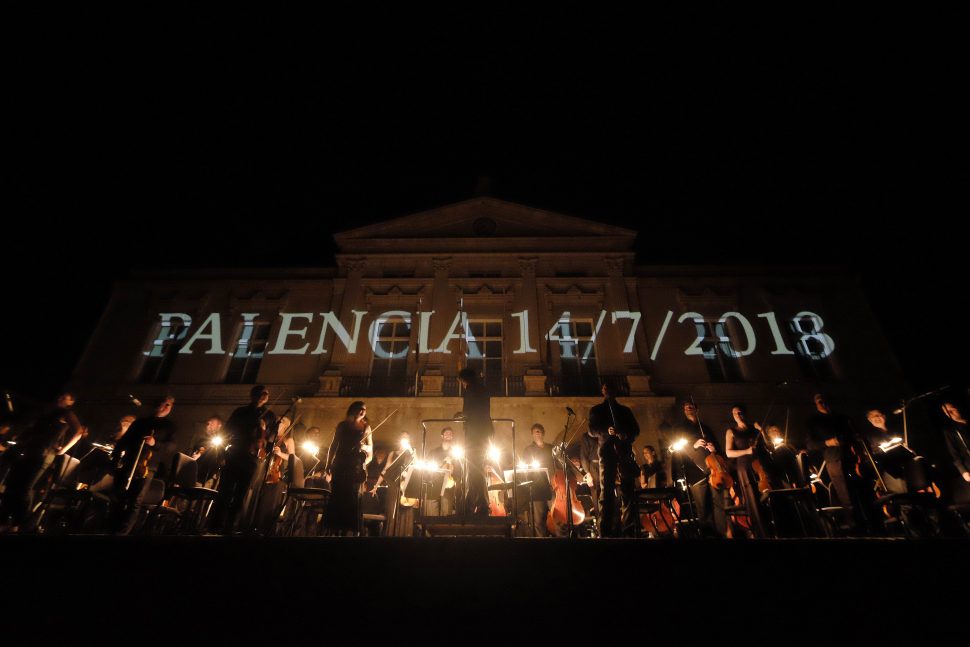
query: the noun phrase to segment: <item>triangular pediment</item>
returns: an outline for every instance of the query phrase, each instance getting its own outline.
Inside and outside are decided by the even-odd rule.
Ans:
[[[342,232],[335,235],[338,247],[345,252],[378,251],[392,241],[398,250],[418,251],[422,250],[433,251],[450,244],[462,249],[484,249],[511,245],[520,249],[524,241],[554,240],[599,241],[613,248],[629,248],[636,236],[636,231],[488,197],[480,197]]]

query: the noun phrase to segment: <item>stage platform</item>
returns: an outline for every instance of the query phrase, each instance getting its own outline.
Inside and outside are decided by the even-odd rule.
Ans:
[[[866,642],[920,632],[926,639],[966,636],[970,540],[747,540],[517,539],[478,537],[403,539],[362,538],[122,537],[84,536],[0,536],[4,568],[0,601],[6,621],[46,645],[52,635],[84,637],[78,644],[221,644],[230,635],[237,644],[251,644],[257,635],[273,637],[269,644],[328,644],[352,639],[354,645],[523,643],[543,626],[551,627],[542,642],[556,641],[555,627],[567,622],[572,640],[593,640],[603,631],[648,639],[664,636],[688,645],[720,632],[756,631],[740,644],[816,644],[837,632],[842,639],[856,635]],[[284,632],[273,630],[285,619],[294,625]],[[133,629],[152,639],[128,640]],[[39,625],[28,624],[27,617],[42,617]],[[358,637],[347,637],[347,629],[360,630]],[[405,639],[391,641],[385,631]]]

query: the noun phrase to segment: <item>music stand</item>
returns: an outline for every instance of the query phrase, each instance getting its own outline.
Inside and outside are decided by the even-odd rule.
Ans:
[[[427,501],[440,501],[447,470],[441,469],[428,470],[416,467],[403,493],[404,498],[420,499],[419,509],[422,519],[427,515]]]
[[[425,460],[427,457],[427,427],[428,423],[459,423],[463,425],[468,421],[463,417],[455,417],[457,418],[424,419],[420,421],[422,428],[422,441],[420,454]],[[516,440],[516,429],[514,419],[491,418],[491,423],[509,423],[511,430],[511,434],[513,454]],[[517,522],[517,517],[518,507],[517,502],[516,489],[513,489],[513,512],[511,517],[512,528],[513,530]],[[420,509],[421,513],[415,523],[416,525],[422,521],[425,513],[423,504]],[[467,455],[463,462],[463,475],[467,475],[468,471]],[[459,516],[464,524],[466,514],[460,514]],[[514,454],[513,456],[513,473],[515,470]],[[464,493],[467,497],[467,487]]]
[[[403,451],[384,471],[384,481],[387,482],[399,480],[404,471],[409,467],[414,459],[414,454],[413,450]]]
[[[533,504],[536,499],[548,501],[554,497],[547,467],[533,468],[529,467],[516,470],[504,470],[504,477],[509,489],[513,488],[509,480],[514,481],[516,490],[522,491],[528,488],[529,507],[528,512],[534,536],[538,535],[534,517]]]
[[[414,452],[412,448],[401,453],[390,465],[385,468],[383,478],[385,484],[392,483],[398,483],[402,477],[404,472],[412,463],[414,459]],[[387,519],[384,527],[386,535],[393,523],[395,528],[397,524],[397,515],[399,511],[401,496],[404,493],[400,493],[395,499],[392,506],[392,514],[390,519]]]

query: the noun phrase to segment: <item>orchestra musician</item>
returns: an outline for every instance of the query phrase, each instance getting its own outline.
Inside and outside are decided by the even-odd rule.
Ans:
[[[139,521],[145,505],[157,503],[163,493],[161,485],[152,481],[165,479],[176,451],[175,427],[169,416],[176,401],[173,397],[167,396],[157,401],[152,415],[136,419],[115,446],[112,458],[114,467],[113,476],[114,505],[111,516],[111,530],[117,534],[128,535]]]
[[[654,489],[667,487],[666,474],[664,463],[660,460],[654,447],[650,445],[645,445],[642,450],[642,454],[644,461],[640,467],[640,487],[645,489],[649,488]]]
[[[264,482],[259,489],[258,499],[255,503],[255,509],[253,525],[260,534],[266,535],[271,534],[277,521],[284,493],[284,483],[288,482],[289,457],[297,451],[292,433],[288,433],[293,421],[285,415],[279,418],[277,422],[276,440],[273,444],[266,472],[263,476]]]
[[[34,486],[57,455],[65,454],[83,436],[83,429],[72,408],[75,401],[74,394],[65,391],[58,396],[55,406],[38,420],[29,431],[18,436],[16,450],[8,449],[17,452],[10,466],[6,481],[6,488],[0,501],[0,528],[16,533],[26,520],[33,506],[33,494]]]
[[[441,430],[441,445],[429,452],[429,459],[439,467],[448,470],[440,499],[429,499],[427,503],[427,514],[431,516],[446,516],[456,514],[458,498],[457,493],[463,477],[462,462],[453,456],[454,442],[454,430],[448,426]]]
[[[832,412],[823,394],[817,393],[813,396],[816,412],[808,421],[809,436],[808,441],[809,450],[815,454],[814,463],[819,464],[819,456],[824,462],[826,471],[830,479],[831,501],[833,505],[845,508],[847,512],[843,517],[843,524],[854,524],[857,528],[866,525],[866,519],[859,495],[860,488],[858,473],[850,476],[850,472],[861,461],[860,457],[853,454],[852,445],[860,439],[851,420],[843,414]]]
[[[872,457],[878,467],[884,483],[889,493],[899,493],[923,491],[930,487],[930,479],[925,460],[918,456],[902,443],[902,433],[888,427],[886,415],[879,409],[870,409],[865,413],[869,426],[863,433]]]
[[[89,451],[81,457],[77,470],[77,480],[80,487],[86,487],[93,492],[100,492],[108,490],[113,486],[112,467],[112,458],[113,448],[120,442],[136,418],[131,415],[125,415],[119,419],[116,427],[103,436],[101,442],[96,445],[92,443]]]
[[[761,434],[747,420],[744,405],[735,405],[730,409],[734,424],[726,429],[725,436],[725,452],[727,457],[736,459],[736,468],[737,478],[735,489],[740,491],[752,531],[756,537],[762,538],[766,535],[761,513],[760,496],[757,480],[753,472],[753,463],[760,458],[756,453]],[[764,465],[759,463],[764,470]]]
[[[949,400],[942,403],[941,408],[946,418],[943,428],[943,434],[946,447],[958,476],[954,482],[954,488],[953,499],[955,503],[962,504],[970,503],[970,446],[970,434],[965,416],[955,402]]]
[[[353,535],[360,531],[360,490],[366,479],[366,467],[372,455],[371,429],[366,416],[366,407],[363,401],[354,401],[348,408],[344,419],[337,426],[325,469],[331,484],[331,496],[324,519],[324,528],[331,535]]]
[[[771,459],[774,475],[781,481],[783,486],[791,488],[805,486],[806,482],[798,465],[797,455],[805,453],[786,441],[780,427],[776,425],[768,425],[766,432],[770,445]],[[760,429],[760,423],[754,422],[755,427]]]
[[[323,446],[324,440],[322,430],[315,425],[305,430],[303,440],[298,447],[299,456],[304,467],[306,478],[315,480],[313,484],[308,483],[307,487],[322,487],[324,483],[327,489],[330,489],[323,476],[323,472],[325,468],[325,461],[321,460],[321,456],[326,457],[328,448]]]
[[[632,443],[639,434],[639,426],[631,409],[617,402],[611,386],[605,382],[600,389],[605,401],[589,409],[589,430],[599,438],[600,481],[601,486],[600,503],[600,532],[603,537],[619,536],[625,533],[635,532],[634,525],[636,518],[635,509],[636,505],[634,481],[639,470],[632,453]],[[616,528],[616,483],[619,479],[620,499],[620,527]]]
[[[266,404],[269,398],[269,391],[262,385],[256,385],[250,390],[250,404],[235,409],[226,423],[226,427],[229,437],[225,452],[225,464],[221,471],[218,496],[213,506],[210,516],[210,526],[213,531],[228,534],[234,531],[237,518],[243,506],[258,463],[258,455],[267,427],[267,413]]]
[[[594,510],[598,511],[598,502],[600,494],[600,485],[599,480],[600,474],[599,451],[599,438],[587,428],[580,439],[580,453],[579,457],[582,469],[585,471],[591,480],[590,489],[590,494],[593,500]]]
[[[548,476],[552,479],[556,467],[552,453],[553,445],[544,442],[545,434],[544,426],[538,422],[533,424],[531,431],[534,440],[524,449],[520,455],[521,460],[530,467],[546,468]],[[549,511],[554,499],[538,499],[532,498],[532,510],[535,527],[538,536],[550,536],[546,521]]]
[[[704,535],[725,536],[727,532],[727,516],[725,511],[728,504],[729,493],[724,488],[716,487],[709,482],[711,471],[707,464],[708,456],[721,454],[712,430],[698,418],[698,409],[692,401],[684,401],[682,407],[683,416],[669,431],[670,437],[666,443],[668,446],[679,439],[687,440],[679,469],[672,469],[672,473],[680,473],[690,491],[690,499],[695,507],[695,514],[700,533]]]
[[[398,447],[389,453],[385,464],[371,492],[372,494],[383,485],[387,485],[387,492],[384,504],[384,510],[386,521],[386,536],[412,536],[414,528],[414,517],[418,501],[402,499],[404,486],[408,479],[409,474],[413,471],[413,463],[397,478],[390,481],[385,480],[387,468],[394,464],[396,460],[406,453],[414,454],[409,432],[401,432]]]
[[[224,422],[219,415],[213,414],[206,421],[206,425],[203,431],[195,436],[191,444],[192,457],[197,460],[198,470],[197,481],[204,484],[214,479],[219,468],[223,452],[222,445],[215,440],[218,439],[222,440]]]

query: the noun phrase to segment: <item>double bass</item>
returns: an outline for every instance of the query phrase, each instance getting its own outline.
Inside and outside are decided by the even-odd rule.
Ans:
[[[575,474],[568,474],[558,466],[564,464],[557,461],[557,467],[552,479],[552,484],[555,495],[554,503],[551,507],[546,521],[548,531],[554,536],[559,535],[563,526],[570,525],[569,517],[566,515],[571,515],[571,524],[574,528],[585,522],[586,512],[578,497],[577,490],[577,480]],[[585,479],[587,474],[583,469],[572,464],[565,455],[565,451],[557,445],[567,470],[571,468]]]

